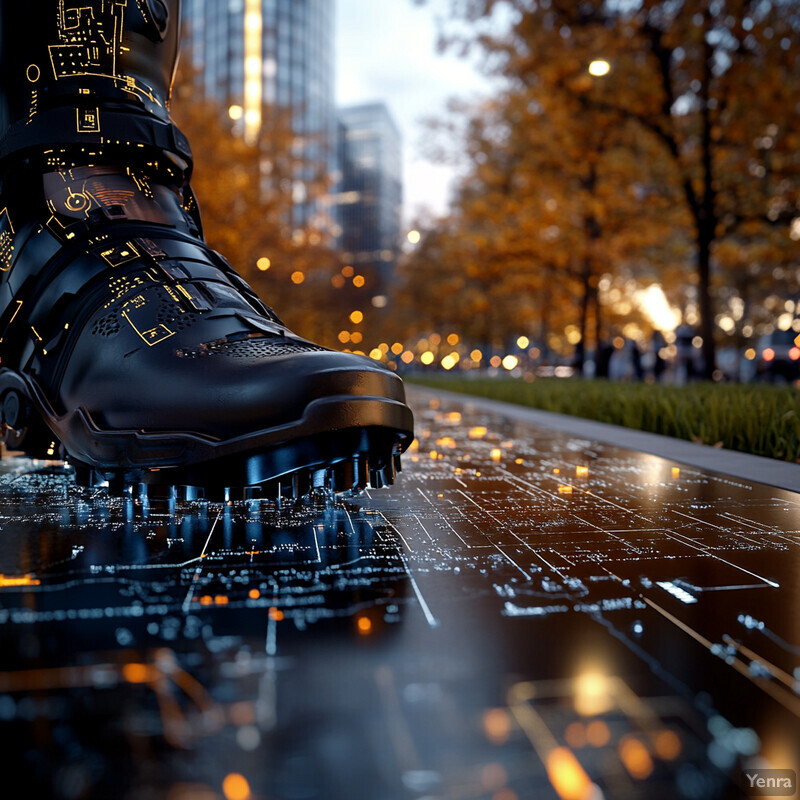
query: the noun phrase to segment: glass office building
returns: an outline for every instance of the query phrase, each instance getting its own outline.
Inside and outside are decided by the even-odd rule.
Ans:
[[[232,118],[237,120],[246,139],[256,141],[262,124],[262,109],[266,105],[290,110],[298,157],[303,161],[318,166],[325,164],[329,175],[336,176],[336,121],[334,91],[334,0],[183,0],[185,41],[204,94],[226,105]],[[305,196],[302,170],[295,178],[293,189],[295,222],[305,222],[316,215],[331,222],[331,210]]]
[[[341,243],[350,261],[366,274],[370,275],[377,294],[387,291],[392,278],[401,240],[402,208],[402,147],[400,133],[386,106],[381,102],[339,109],[340,135],[341,189],[337,197],[343,233]]]

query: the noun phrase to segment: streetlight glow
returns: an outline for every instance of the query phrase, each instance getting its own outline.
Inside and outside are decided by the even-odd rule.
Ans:
[[[595,77],[601,77],[607,75],[610,71],[610,63],[602,59],[598,59],[591,62],[588,68],[589,74]]]

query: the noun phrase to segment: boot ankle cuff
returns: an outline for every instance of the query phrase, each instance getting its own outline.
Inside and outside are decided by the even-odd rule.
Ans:
[[[132,113],[129,109],[120,110],[101,107],[74,107],[53,108],[24,123],[19,122],[11,126],[0,142],[0,167],[8,157],[42,154],[76,146],[90,148],[94,157],[100,157],[103,148],[131,148],[136,157],[146,151],[155,155],[172,154],[186,162],[187,177],[191,170],[192,154],[188,140],[173,122],[165,122],[145,114]]]

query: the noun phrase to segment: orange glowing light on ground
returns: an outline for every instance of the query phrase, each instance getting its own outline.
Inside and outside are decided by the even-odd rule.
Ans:
[[[40,585],[40,580],[33,578],[29,572],[28,574],[15,576],[11,575],[0,574],[0,588],[10,587],[31,586],[35,586]]]
[[[364,635],[369,634],[372,630],[373,626],[372,622],[368,617],[364,616],[360,616],[357,620],[357,626],[359,633]]]
[[[482,426],[475,426],[470,429],[468,435],[470,439],[478,439],[482,438],[486,435],[488,431],[486,427]]]
[[[588,466],[576,466],[576,477],[587,477],[589,474],[589,470]]]
[[[254,706],[251,702],[243,701],[239,701],[232,704],[229,710],[229,716],[230,720],[234,725],[241,726],[251,724],[256,721],[256,715]]]
[[[633,778],[640,780],[646,779],[653,772],[653,762],[647,749],[643,743],[638,739],[634,737],[625,737],[619,745],[619,755],[626,769]]]
[[[501,460],[503,453],[500,448],[493,448],[491,452],[491,460],[497,462]]]
[[[674,731],[670,730],[659,731],[654,738],[653,745],[656,755],[663,760],[671,761],[675,759],[680,755],[682,748],[680,739]]]
[[[129,683],[138,684],[148,682],[151,678],[151,668],[145,664],[139,663],[126,663],[122,669],[122,678]]]
[[[223,779],[222,787],[226,800],[248,800],[251,795],[249,784],[245,777],[237,773],[230,773]]]
[[[558,487],[558,494],[572,494],[573,490],[573,486],[566,484],[560,484]]]
[[[556,747],[548,755],[546,761],[546,768],[549,780],[562,800],[588,800],[592,793],[593,788],[590,779],[570,750],[563,747]]]
[[[566,743],[573,749],[580,749],[586,745],[586,731],[582,723],[578,722],[572,722],[566,728],[564,736]]]
[[[577,676],[574,683],[574,697],[575,709],[581,716],[588,717],[599,715],[609,711],[613,704],[611,693],[612,684],[604,674],[594,671],[587,671]]]
[[[671,470],[671,475],[673,479],[676,479],[680,477],[680,468],[678,467],[672,467]]]
[[[610,730],[607,724],[601,720],[592,720],[586,727],[586,741],[593,747],[603,747],[609,743],[611,736]]]
[[[590,670],[582,673],[575,679],[575,710],[583,717],[592,717],[609,711],[613,705],[613,699],[611,694],[612,684],[606,676],[601,673]]]
[[[269,610],[269,615],[270,619],[277,622],[283,620],[285,616],[283,611],[278,608],[273,606]]]
[[[485,734],[488,740],[493,744],[498,745],[502,745],[509,739],[511,730],[511,719],[509,714],[504,708],[494,708],[486,711],[483,716],[483,725]]]
[[[454,438],[447,436],[436,440],[436,445],[444,449],[452,449],[456,448],[456,442]]]

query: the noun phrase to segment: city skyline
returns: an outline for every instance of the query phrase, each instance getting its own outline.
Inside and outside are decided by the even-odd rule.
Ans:
[[[447,99],[452,96],[467,97],[488,92],[490,83],[471,64],[451,53],[441,54],[436,53],[436,5],[419,6],[408,0],[382,0],[378,3],[361,0],[336,0],[336,49],[336,103],[338,107],[376,102],[385,102],[400,130],[404,145],[404,224],[411,225],[416,217],[425,215],[425,208],[438,215],[446,212],[450,183],[457,173],[453,166],[431,163],[420,155],[420,141],[424,135],[423,117],[445,115]]]
[[[421,142],[427,135],[423,119],[445,117],[448,98],[473,98],[490,93],[492,83],[466,60],[451,53],[437,53],[437,15],[443,9],[434,2],[419,6],[411,0],[384,0],[379,4],[355,0],[315,0],[315,13],[329,16],[333,42],[328,71],[313,80],[330,82],[330,90],[313,90],[302,102],[316,122],[300,122],[300,129],[318,128],[323,116],[333,125],[334,109],[384,102],[399,129],[403,145],[403,227],[409,229],[447,211],[453,180],[459,173],[453,164],[435,163],[423,156]],[[252,107],[243,91],[245,84],[267,102],[290,102],[284,94],[295,82],[291,77],[292,66],[278,67],[277,58],[286,59],[289,51],[278,54],[269,40],[264,40],[257,54],[264,67],[245,75],[253,59],[242,49],[231,62],[221,52],[236,41],[219,48],[229,38],[230,17],[242,19],[250,4],[262,9],[261,0],[236,0],[224,3],[213,0],[187,0],[184,9],[185,19],[206,43],[194,50],[195,66],[205,74],[205,92],[224,95],[233,112],[240,109],[242,130],[246,137],[253,137],[260,126],[260,108]],[[262,25],[277,11],[277,3],[264,5]],[[330,97],[328,109],[318,109],[320,97]],[[311,42],[297,44],[304,50],[317,47]],[[274,83],[278,74],[283,76],[283,88]],[[209,27],[203,26],[202,17],[209,14]],[[247,47],[248,37],[237,46]]]

